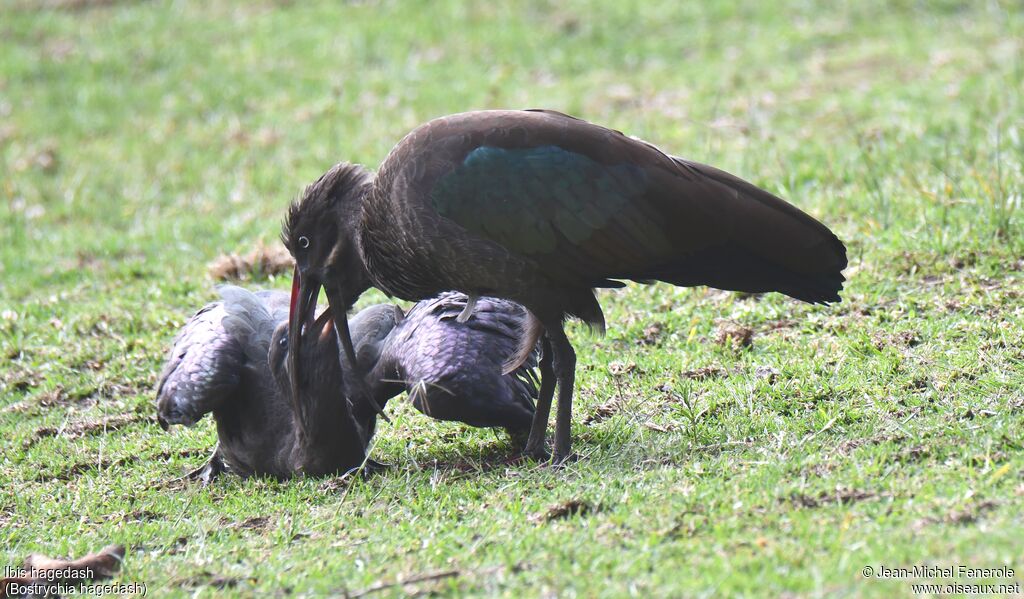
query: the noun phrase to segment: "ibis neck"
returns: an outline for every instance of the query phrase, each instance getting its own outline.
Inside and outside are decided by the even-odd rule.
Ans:
[[[363,245],[360,238],[361,216],[363,205],[370,192],[372,185],[368,183],[351,193],[351,197],[345,202],[339,203],[339,208],[335,216],[339,228],[338,235],[342,243],[334,255],[324,285],[332,302],[338,299],[343,299],[344,306],[336,306],[336,315],[341,316],[350,309],[360,296],[372,286],[364,255]]]
[[[333,393],[306,394],[312,403],[307,411],[309,419],[303,433],[303,427],[296,427],[296,448],[299,452],[303,470],[309,474],[324,474],[335,471],[343,471],[361,464],[364,458],[367,444],[364,433],[355,421],[348,402],[339,390]]]

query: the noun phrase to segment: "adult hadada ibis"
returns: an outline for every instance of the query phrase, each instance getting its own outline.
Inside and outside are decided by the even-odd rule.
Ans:
[[[463,317],[472,312],[475,299],[483,295],[510,299],[530,311],[518,348],[505,367],[516,367],[542,337],[554,360],[542,369],[542,383],[526,452],[541,457],[556,377],[558,391],[554,460],[559,463],[571,455],[570,426],[576,355],[563,329],[567,317],[577,317],[599,331],[606,325],[593,289],[623,287],[622,281],[661,281],[681,286],[706,286],[753,293],[776,291],[813,304],[839,301],[847,263],[845,246],[826,226],[780,198],[724,171],[665,153],[648,143],[552,110],[468,112],[435,119],[415,129],[397,144],[374,175],[362,166],[343,163],[333,167],[291,204],[281,237],[296,260],[290,316],[293,336],[311,321],[320,287],[325,288],[329,303],[342,313],[371,285],[404,300],[418,300],[455,289],[471,297]],[[352,344],[343,326],[337,327],[348,362],[354,364]],[[293,355],[293,374],[300,372],[299,355]]]

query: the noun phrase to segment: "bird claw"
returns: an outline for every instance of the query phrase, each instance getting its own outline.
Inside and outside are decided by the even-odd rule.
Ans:
[[[213,481],[217,478],[222,471],[213,467],[209,464],[207,464],[194,476],[189,477],[190,480],[199,482],[201,486],[206,487],[211,485]]]
[[[557,469],[565,468],[578,461],[580,458],[579,454],[572,452],[564,456],[553,455],[546,450],[543,446],[537,449],[524,448],[521,454],[524,459],[533,460],[539,464]]]
[[[167,481],[164,486],[173,485],[184,481],[195,482],[199,482],[201,486],[205,487],[210,486],[215,479],[221,474],[226,471],[226,467],[218,452],[216,450],[204,465],[191,471],[183,476]]]
[[[551,458],[551,453],[542,445],[534,448],[526,447],[521,452],[522,457],[541,463],[548,462]]]
[[[579,461],[580,457],[576,452],[571,452],[566,455],[560,456],[556,453],[552,458],[551,465],[555,468],[565,468],[578,461]]]
[[[474,311],[479,296],[475,295],[469,295],[465,306],[456,319],[458,323],[462,324],[468,321],[471,317]]]
[[[362,469],[362,475],[365,479],[376,474],[381,474],[393,467],[390,464],[382,463],[372,459],[367,459]]]

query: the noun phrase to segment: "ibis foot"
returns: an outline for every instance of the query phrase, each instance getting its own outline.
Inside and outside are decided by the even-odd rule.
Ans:
[[[362,469],[362,474],[363,478],[368,478],[375,475],[383,473],[393,467],[390,464],[382,463],[372,459],[367,459]]]
[[[219,453],[219,444],[206,463],[202,466],[192,471],[181,477],[168,481],[165,485],[170,485],[184,481],[198,482],[205,487],[210,485],[221,474],[228,470]]]
[[[535,461],[539,463],[549,462],[552,456],[542,443],[539,447],[529,448],[531,447],[526,447],[522,450],[521,454],[523,458]]]
[[[456,319],[461,324],[465,323],[469,320],[473,313],[479,296],[475,294],[468,294],[466,305]]]
[[[571,452],[560,457],[556,454],[552,459],[552,466],[555,468],[564,468],[578,461],[580,458],[579,454],[575,452]]]

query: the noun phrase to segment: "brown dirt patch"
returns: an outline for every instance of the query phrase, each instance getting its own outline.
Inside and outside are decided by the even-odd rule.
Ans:
[[[716,365],[710,365],[680,373],[683,377],[695,380],[702,380],[728,377],[728,371],[720,366]]]
[[[69,439],[73,439],[110,432],[141,422],[156,422],[155,416],[136,413],[130,413],[105,417],[95,421],[72,423],[62,427],[42,427],[37,429],[33,437],[25,441],[23,445],[27,448],[44,438],[61,436]]]
[[[544,513],[535,515],[530,518],[533,522],[549,522],[555,520],[564,519],[578,515],[582,516],[594,512],[595,510],[594,506],[583,500],[577,499],[572,499],[550,506]]]
[[[38,474],[34,480],[40,482],[51,480],[67,481],[76,478],[85,473],[92,470],[107,470],[112,468],[124,466],[139,460],[138,456],[126,456],[121,458],[96,460],[85,462],[79,462],[58,472],[54,473],[45,472]]]
[[[665,329],[661,323],[655,322],[645,327],[641,337],[637,341],[638,345],[648,346],[655,345],[659,342]]]
[[[823,492],[815,496],[808,495],[800,493],[795,493],[787,498],[780,498],[780,502],[788,502],[797,507],[804,508],[817,508],[831,504],[838,505],[846,505],[870,499],[885,497],[874,492],[854,489],[839,489],[829,492]]]
[[[857,438],[849,439],[841,443],[837,448],[838,453],[842,455],[847,455],[851,453],[855,450],[863,446],[876,445],[888,442],[901,443],[907,439],[901,435],[876,435],[871,437]]]
[[[727,321],[719,322],[716,332],[716,342],[721,345],[731,347],[735,349],[748,348],[753,346],[754,330],[750,327]]]
[[[210,263],[207,271],[212,279],[224,281],[237,281],[282,274],[290,272],[294,265],[294,261],[283,245],[276,243],[268,246],[260,242],[254,249],[244,255],[236,254],[228,254],[220,256]]]
[[[620,399],[616,397],[607,402],[596,407],[592,413],[583,420],[583,424],[587,425],[599,423],[611,418],[622,410],[622,403]]]
[[[940,517],[926,517],[921,519],[914,523],[913,528],[919,530],[935,524],[943,524],[966,525],[975,523],[981,518],[983,514],[998,507],[999,503],[991,500],[986,500],[977,502],[960,509],[955,509]]]
[[[221,519],[221,524],[237,530],[252,530],[261,532],[269,528],[272,522],[269,516],[255,516],[246,519],[241,522],[232,522],[224,518]]]

